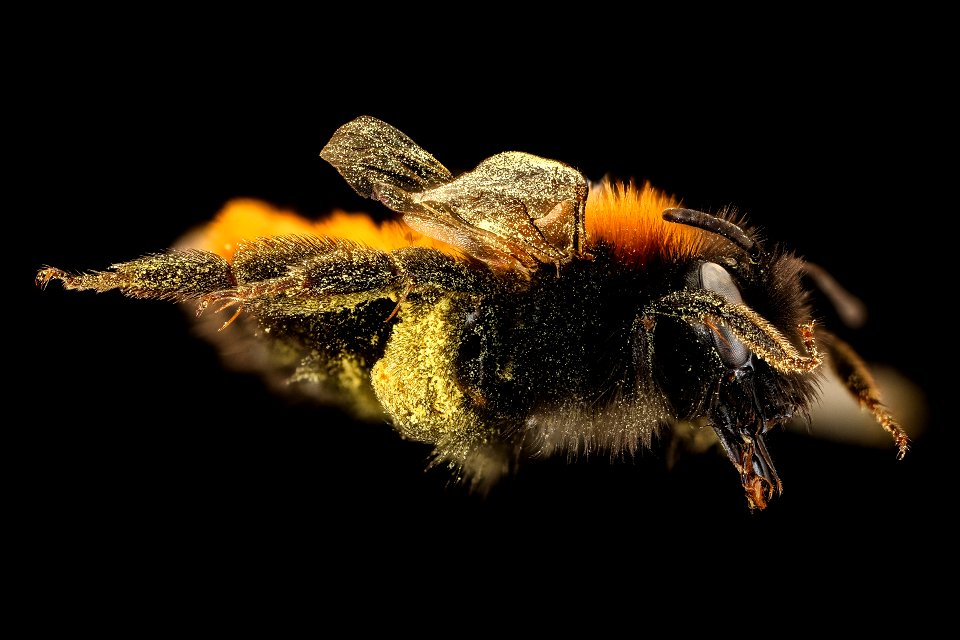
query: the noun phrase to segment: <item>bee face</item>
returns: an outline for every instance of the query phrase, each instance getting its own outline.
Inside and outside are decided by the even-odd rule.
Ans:
[[[711,431],[738,473],[750,507],[763,508],[782,486],[763,439],[773,428],[795,414],[807,414],[824,361],[847,372],[848,388],[906,451],[906,436],[881,403],[860,358],[814,322],[804,282],[818,271],[790,253],[766,249],[731,212],[714,215],[688,209],[650,187],[604,181],[593,184],[569,165],[517,152],[498,154],[456,177],[404,134],[374,118],[360,117],[337,130],[322,153],[356,191],[403,215],[402,220],[377,225],[364,216],[338,214],[316,225],[247,201],[233,203],[213,223],[172,250],[116,265],[107,271],[76,275],[51,267],[38,273],[40,285],[58,279],[69,289],[120,290],[130,296],[192,302],[206,323],[214,311],[230,311],[209,333],[218,344],[243,338],[258,355],[258,365],[324,402],[336,402],[366,417],[386,416],[402,437],[431,444],[434,464],[449,468],[454,478],[481,492],[525,461],[560,454],[571,457],[602,452],[616,459],[652,445],[653,438],[684,425]]]

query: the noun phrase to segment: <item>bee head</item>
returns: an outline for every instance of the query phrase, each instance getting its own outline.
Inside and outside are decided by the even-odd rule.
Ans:
[[[727,220],[689,209],[668,209],[663,216],[665,220],[696,227],[725,239],[686,266],[681,288],[657,299],[644,313],[652,352],[647,354],[656,382],[670,400],[679,419],[712,426],[726,455],[737,469],[751,507],[765,508],[767,501],[781,491],[781,484],[762,436],[798,412],[804,413],[815,394],[815,370],[821,362],[808,325],[809,316],[800,285],[800,262],[791,256],[767,253],[745,230]],[[775,311],[767,318],[756,309]]]

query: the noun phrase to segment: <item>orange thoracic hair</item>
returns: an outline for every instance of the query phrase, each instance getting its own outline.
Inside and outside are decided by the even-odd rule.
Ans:
[[[688,257],[701,252],[704,241],[704,232],[692,227],[663,221],[662,214],[665,209],[681,206],[678,200],[655,189],[648,183],[639,188],[633,183],[625,184],[604,180],[591,186],[585,212],[588,249],[602,245],[609,247],[618,261],[629,266],[641,267],[654,258],[658,260]]]

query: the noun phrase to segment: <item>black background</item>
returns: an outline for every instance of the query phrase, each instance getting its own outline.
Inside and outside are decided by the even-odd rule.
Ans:
[[[457,583],[493,554],[522,574],[551,565],[613,567],[632,576],[659,562],[691,559],[703,570],[752,586],[801,558],[815,559],[809,570],[820,575],[830,557],[851,573],[922,565],[950,537],[943,517],[955,503],[944,380],[954,380],[950,321],[942,306],[943,209],[927,145],[938,146],[942,124],[935,88],[911,60],[879,41],[817,57],[799,51],[768,61],[750,46],[716,59],[716,44],[698,49],[687,66],[663,48],[586,58],[537,45],[473,59],[405,46],[378,48],[373,37],[329,45],[324,36],[265,39],[227,30],[188,50],[174,34],[141,40],[139,35],[77,38],[39,73],[25,75],[18,123],[28,140],[14,175],[28,197],[15,214],[28,230],[15,236],[14,288],[27,299],[11,308],[27,323],[10,335],[16,381],[9,400],[21,410],[12,427],[21,441],[7,451],[18,472],[8,481],[39,567],[65,589],[80,589],[90,574],[105,575],[116,585],[137,584],[143,575],[227,581],[278,565],[319,575],[338,563],[405,558],[425,572]],[[695,208],[714,210],[733,203],[774,238],[826,267],[870,306],[869,324],[849,338],[868,360],[894,365],[925,391],[931,417],[905,461],[896,462],[894,449],[863,448],[781,432],[770,441],[786,492],[764,512],[749,513],[734,472],[719,455],[692,456],[667,471],[659,451],[616,466],[603,459],[568,465],[559,459],[530,465],[483,501],[449,487],[443,474],[424,472],[427,448],[400,440],[386,425],[354,423],[332,409],[294,405],[269,393],[256,377],[222,369],[214,348],[192,334],[188,316],[170,304],[33,287],[34,272],[46,263],[69,269],[96,269],[169,246],[186,229],[209,220],[229,198],[250,195],[316,218],[335,207],[386,214],[376,203],[361,200],[317,154],[337,126],[364,113],[396,125],[456,173],[499,151],[517,149],[568,162],[588,175],[646,179]]]

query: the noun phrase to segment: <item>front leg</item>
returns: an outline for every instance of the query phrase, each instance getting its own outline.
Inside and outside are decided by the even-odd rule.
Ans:
[[[870,372],[869,368],[860,356],[845,342],[835,335],[828,334],[829,363],[845,387],[862,407],[870,411],[879,425],[893,438],[898,450],[897,457],[902,460],[910,447],[910,440],[905,430],[895,419],[881,399],[880,391]]]

